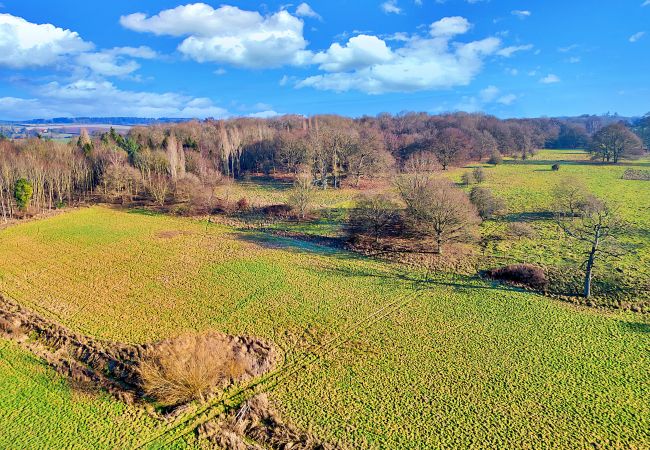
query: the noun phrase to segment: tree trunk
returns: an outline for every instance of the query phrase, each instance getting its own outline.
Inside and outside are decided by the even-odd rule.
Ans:
[[[587,261],[585,277],[583,294],[585,298],[590,298],[591,294],[592,275],[595,259],[596,254],[598,250],[599,241],[600,237],[600,229],[596,233],[595,241],[594,242]]]

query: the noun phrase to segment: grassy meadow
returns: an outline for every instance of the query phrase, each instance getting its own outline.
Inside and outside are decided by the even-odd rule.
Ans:
[[[0,435],[0,447],[5,449],[32,448],[127,448],[136,446],[142,433],[151,432],[157,423],[142,411],[119,402],[107,394],[87,393],[70,387],[68,382],[30,353],[10,341],[0,340]],[[180,442],[176,447],[181,448],[186,442]]]
[[[587,447],[640,448],[650,447],[650,324],[644,315],[621,312],[605,312],[575,307],[530,293],[461,276],[441,275],[426,282],[419,272],[298,241],[192,220],[96,206],[70,211],[48,219],[20,224],[0,231],[0,291],[29,308],[81,332],[97,337],[135,343],[157,340],[187,331],[217,330],[230,333],[254,335],[272,340],[286,356],[278,372],[308,354],[311,362],[270,387],[270,395],[285,418],[325,440],[352,448],[423,448],[456,447],[583,448]],[[0,405],[9,405],[0,411],[0,428],[14,427],[12,409],[21,408],[25,423],[38,422],[40,434],[59,429],[68,420],[88,425],[126,410],[103,396],[71,400],[72,390],[29,356],[3,342],[2,355],[26,374],[33,370],[46,378],[35,397],[13,387],[7,364],[0,364],[0,383],[10,384],[0,391]],[[94,426],[93,447],[113,448],[117,438],[145,441],[167,426],[139,418],[112,427]],[[62,405],[75,410],[49,411],[51,405]],[[47,418],[54,414],[71,414],[70,419]],[[191,446],[196,443],[180,440],[174,445]],[[336,346],[323,345],[338,338]],[[494,171],[511,169],[507,164]]]

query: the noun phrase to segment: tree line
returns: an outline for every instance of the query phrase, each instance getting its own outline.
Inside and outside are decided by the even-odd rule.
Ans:
[[[42,210],[100,195],[125,201],[143,195],[162,205],[173,200],[189,202],[208,208],[212,200],[211,187],[225,178],[237,179],[252,173],[302,175],[316,188],[325,189],[361,185],[363,181],[409,170],[414,167],[443,170],[472,161],[500,162],[503,155],[524,159],[530,157],[538,148],[556,145],[587,148],[599,160],[613,163],[643,154],[644,144],[634,131],[645,133],[648,125],[640,122],[633,130],[622,122],[602,123],[592,120],[577,123],[560,119],[521,119],[501,120],[490,115],[458,113],[434,116],[421,112],[353,119],[334,115],[322,115],[309,118],[291,115],[268,119],[243,118],[226,120],[211,120],[133,127],[126,136],[113,131],[91,136],[83,129],[79,139],[67,143],[55,142],[42,139],[0,140],[0,206],[4,220],[29,207]]]

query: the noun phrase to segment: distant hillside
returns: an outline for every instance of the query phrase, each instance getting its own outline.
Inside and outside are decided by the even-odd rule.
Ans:
[[[128,117],[79,117],[71,118],[61,117],[63,118],[41,119],[35,119],[19,121],[0,121],[0,123],[5,124],[41,125],[60,124],[96,125],[123,125],[127,126],[142,125],[147,125],[155,123],[169,123],[186,122],[194,119],[186,118],[150,118]]]

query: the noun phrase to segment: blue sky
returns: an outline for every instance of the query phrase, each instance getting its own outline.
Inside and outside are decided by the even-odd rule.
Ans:
[[[354,116],[384,112],[419,111],[434,113],[459,110],[482,111],[502,117],[550,116],[613,112],[623,115],[642,115],[650,110],[650,0],[589,1],[517,0],[312,0],[306,3],[236,1],[196,3],[144,0],[80,1],[0,0],[0,119],[44,118],[61,116],[219,117],[255,115],[335,113]]]

